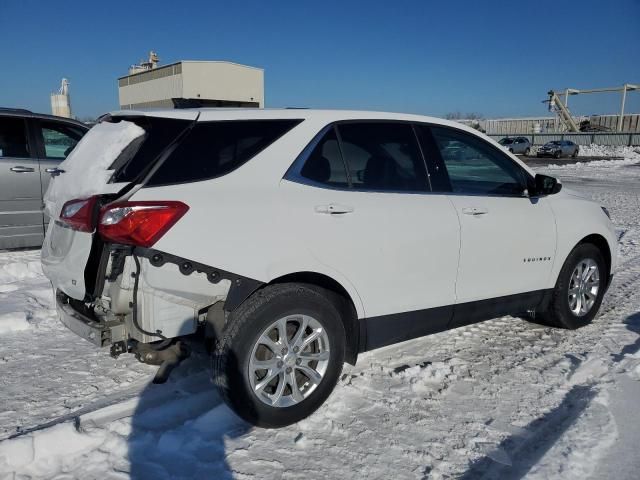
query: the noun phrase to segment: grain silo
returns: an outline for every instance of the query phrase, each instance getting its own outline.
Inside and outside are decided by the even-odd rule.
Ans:
[[[63,78],[61,82],[61,86],[59,90],[51,94],[51,106],[53,115],[69,118],[71,118],[71,109],[69,91],[69,83],[67,79]]]

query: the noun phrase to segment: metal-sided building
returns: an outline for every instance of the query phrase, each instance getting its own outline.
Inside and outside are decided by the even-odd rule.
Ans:
[[[119,103],[121,109],[168,108],[181,107],[264,107],[264,69],[223,61],[180,61],[175,63],[136,72],[118,79],[119,89]]]

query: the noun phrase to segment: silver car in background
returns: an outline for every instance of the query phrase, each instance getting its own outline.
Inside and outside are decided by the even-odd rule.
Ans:
[[[43,194],[46,190],[52,175],[57,174],[57,168],[88,130],[88,126],[76,120],[35,113],[21,109],[0,108],[0,249],[12,248],[37,247],[42,245],[48,221],[43,212]]]
[[[520,154],[529,155],[531,148],[531,144],[529,140],[525,137],[508,138],[507,137],[500,139],[499,143],[507,150],[512,153],[516,154]]]
[[[552,141],[547,143],[538,149],[537,153],[537,157],[551,157],[555,158],[566,157],[577,157],[579,150],[579,146],[573,142],[568,140],[562,140],[558,141]]]

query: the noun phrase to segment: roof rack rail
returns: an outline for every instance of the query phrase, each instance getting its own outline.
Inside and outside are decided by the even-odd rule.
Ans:
[[[0,108],[0,112],[17,113],[27,113],[29,114],[34,113],[29,110],[21,108],[1,107]]]

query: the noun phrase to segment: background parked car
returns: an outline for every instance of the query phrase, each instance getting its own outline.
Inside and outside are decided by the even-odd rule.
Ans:
[[[44,216],[42,195],[46,191],[51,175],[88,130],[88,126],[75,120],[36,113],[21,109],[0,108],[0,249],[38,246],[42,244],[48,221]]]
[[[529,155],[531,147],[530,141],[525,137],[518,137],[514,138],[502,138],[499,142],[503,147],[512,153],[519,154]]]
[[[566,140],[560,141],[551,141],[540,147],[537,153],[537,157],[551,156],[555,158],[559,158],[565,156],[577,157],[580,148],[574,142]]]

